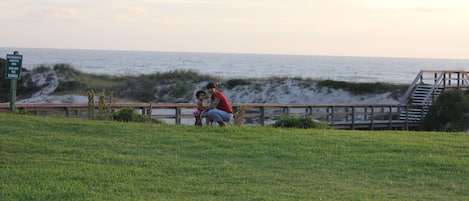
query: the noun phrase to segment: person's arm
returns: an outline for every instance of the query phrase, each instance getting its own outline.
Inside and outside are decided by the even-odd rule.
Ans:
[[[220,100],[219,98],[215,98],[211,103],[208,108],[209,109],[216,109],[218,104],[219,104]]]
[[[206,106],[204,102],[203,101],[199,101],[197,105],[197,109],[202,111],[203,110],[207,109],[206,108]]]

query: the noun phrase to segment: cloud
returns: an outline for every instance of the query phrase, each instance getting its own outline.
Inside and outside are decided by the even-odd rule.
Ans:
[[[42,9],[42,13],[43,13],[48,17],[55,20],[74,21],[79,21],[83,18],[82,17],[77,10],[64,8],[56,8],[46,7]]]
[[[117,6],[112,9],[113,15],[114,13],[114,18],[115,18],[120,21],[127,21],[131,22],[133,21],[137,21],[139,18],[148,16],[149,11],[145,9],[140,7],[129,7]]]

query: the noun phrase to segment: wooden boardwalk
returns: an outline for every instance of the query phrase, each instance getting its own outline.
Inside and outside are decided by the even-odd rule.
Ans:
[[[236,114],[242,107],[244,110],[243,121],[242,125],[262,126],[274,124],[276,118],[286,115],[299,117],[311,115],[318,120],[328,122],[333,127],[340,129],[365,129],[369,130],[382,129],[411,130],[420,128],[420,121],[414,121],[410,115],[404,120],[400,119],[401,112],[409,111],[409,105],[349,105],[345,104],[323,105],[293,104],[275,104],[247,103],[245,104],[233,104],[233,108]],[[195,103],[116,103],[109,106],[110,110],[115,111],[125,107],[133,108],[141,114],[162,120],[168,123],[181,124],[194,124],[194,119],[192,113],[195,109]],[[52,115],[62,115],[66,117],[77,118],[88,118],[90,110],[88,104],[16,104],[16,109],[30,113],[43,116]],[[0,112],[5,112],[9,111],[9,104],[0,103]],[[93,111],[99,111],[96,106]]]

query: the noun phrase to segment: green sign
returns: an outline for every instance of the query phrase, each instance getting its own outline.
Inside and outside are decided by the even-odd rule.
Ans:
[[[17,80],[21,78],[22,57],[22,55],[14,54],[13,54],[7,54],[7,62],[5,74],[5,78],[8,79],[17,79]]]

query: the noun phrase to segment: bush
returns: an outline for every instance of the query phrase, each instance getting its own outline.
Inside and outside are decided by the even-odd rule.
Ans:
[[[239,85],[246,85],[250,84],[250,82],[244,79],[231,79],[226,82],[227,86],[227,87],[229,90],[234,88],[235,87]]]
[[[161,121],[145,116],[138,114],[133,108],[129,107],[125,107],[112,114],[113,120],[125,122],[142,122],[158,123],[162,123]]]
[[[274,123],[273,126],[277,128],[279,127],[284,128],[305,128],[303,129],[310,128],[329,128],[328,124],[326,123],[320,122],[314,119],[312,116],[300,117],[283,116]]]
[[[114,113],[113,114],[113,119],[117,121],[129,122],[133,122],[134,121],[139,117],[136,116],[140,115],[132,108],[128,107],[125,107],[120,110]]]
[[[460,90],[449,90],[439,95],[435,103],[431,106],[428,114],[425,118],[423,122],[423,129],[426,130],[449,131],[464,131],[469,129],[469,95]]]
[[[399,85],[383,83],[379,82],[373,83],[357,83],[341,81],[328,80],[318,81],[317,86],[322,87],[327,87],[335,89],[342,89],[348,91],[353,94],[357,95],[377,93],[393,92],[395,91],[399,92],[404,92],[407,88],[409,86],[403,85]]]
[[[9,101],[10,82],[10,80],[6,79],[3,78],[5,76],[6,64],[6,60],[2,58],[0,58],[0,76],[3,76],[0,79],[0,102],[5,102]]]

